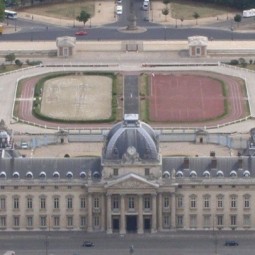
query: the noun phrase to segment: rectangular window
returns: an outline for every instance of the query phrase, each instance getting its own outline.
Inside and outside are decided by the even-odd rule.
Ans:
[[[249,197],[244,197],[244,208],[250,208],[250,201]]]
[[[13,219],[13,226],[15,227],[19,227],[20,224],[20,220],[19,216],[14,216]]]
[[[32,198],[27,198],[27,209],[32,209],[33,207]]]
[[[6,226],[6,216],[0,216],[0,228],[5,228]]]
[[[196,208],[196,197],[191,197],[190,204],[191,209],[192,208]]]
[[[204,197],[204,208],[208,208],[206,209],[210,208],[210,202],[209,197]]]
[[[44,197],[40,199],[40,209],[46,209],[46,197],[45,199]]]
[[[236,222],[237,216],[235,215],[230,215],[230,222],[231,226],[236,226]]]
[[[5,210],[6,208],[6,199],[2,197],[0,199],[0,210]]]
[[[210,226],[210,220],[211,216],[209,215],[204,215],[204,228],[209,228]]]
[[[145,168],[145,176],[149,176],[150,174],[150,169],[149,168]]]
[[[169,208],[169,197],[167,196],[165,196],[163,202],[164,208]]]
[[[19,209],[19,198],[14,198],[13,203],[13,208],[15,209]]]
[[[219,208],[223,208],[223,197],[218,197],[217,204],[218,209]]]
[[[231,197],[231,208],[236,208],[237,204],[236,197]]]
[[[99,197],[95,197],[94,200],[94,208],[97,209],[99,208]]]
[[[72,227],[73,225],[73,216],[67,216],[67,227]]]
[[[243,225],[247,227],[248,225],[250,228],[251,222],[251,220],[250,215],[244,215],[243,218]]]
[[[60,216],[53,216],[53,227],[59,227],[60,225]]]
[[[129,197],[128,200],[128,208],[130,209],[134,209],[135,208],[135,204],[134,197]]]
[[[169,216],[168,215],[164,215],[163,219],[163,223],[164,227],[169,227],[170,223],[169,225],[170,220],[169,222]]]
[[[114,176],[118,176],[119,172],[117,168],[114,168],[113,170],[113,174]]]
[[[27,227],[32,227],[33,225],[33,216],[27,216]]]
[[[195,215],[190,215],[190,228],[196,228],[197,226],[197,216]]]
[[[177,228],[182,228],[183,226],[183,215],[177,215],[177,223],[176,221],[177,225]]]
[[[151,207],[151,202],[150,197],[146,196],[145,198],[144,196],[144,209],[150,209]]]
[[[94,216],[94,227],[99,227],[99,216]]]
[[[81,216],[80,219],[80,227],[84,228],[86,225],[86,217],[85,216]]]
[[[112,197],[113,209],[119,209],[119,197],[118,196],[114,196]]]
[[[85,197],[81,197],[80,200],[80,207],[81,209],[85,209],[86,207],[86,198]]]
[[[73,207],[73,199],[70,197],[68,197],[67,200],[67,209],[72,209]]]
[[[183,197],[179,196],[178,198],[177,196],[177,208],[183,208]]]
[[[46,216],[40,216],[40,226],[42,227],[46,227],[47,225],[47,220]]]
[[[60,198],[56,197],[54,199],[54,209],[59,209],[59,199]]]
[[[223,226],[223,215],[217,215],[217,225],[219,226]]]

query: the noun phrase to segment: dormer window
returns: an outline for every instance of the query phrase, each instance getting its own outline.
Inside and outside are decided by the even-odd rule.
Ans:
[[[73,173],[69,171],[68,173],[67,171],[66,177],[68,178],[72,178],[73,177]]]
[[[46,178],[46,174],[43,170],[41,173],[40,171],[39,177],[42,178]]]
[[[26,178],[31,179],[33,178],[33,173],[31,172],[27,172],[26,174]]]
[[[86,172],[82,171],[81,173],[80,171],[80,178],[86,178]]]
[[[14,178],[19,178],[20,176],[21,175],[17,172],[14,172],[12,176]]]
[[[57,171],[56,170],[53,174],[54,179],[55,178],[59,178],[60,176],[59,172]]]

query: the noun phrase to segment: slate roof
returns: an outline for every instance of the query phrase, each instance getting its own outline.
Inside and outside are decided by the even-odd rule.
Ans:
[[[13,178],[13,175],[16,171],[18,174],[20,179],[28,179],[27,173],[31,172],[33,176],[33,179],[39,179],[42,172],[46,174],[47,179],[54,178],[53,175],[54,172],[58,172],[60,179],[64,178],[65,180],[68,176],[67,175],[71,173],[70,177],[78,179],[81,178],[81,173],[83,173],[82,179],[90,174],[93,176],[95,173],[99,178],[101,175],[101,161],[100,157],[87,157],[85,158],[11,158],[13,159],[4,158],[0,159],[0,177],[4,175],[3,172],[6,173],[6,178]]]
[[[205,171],[209,171],[210,177],[217,177],[220,172],[218,171],[222,171],[224,177],[230,177],[236,173],[236,177],[242,177],[249,172],[250,177],[255,177],[255,157],[240,157],[192,157],[188,158],[180,157],[166,157],[162,159],[162,172],[168,171],[172,175],[174,170],[177,176],[178,171],[183,174],[183,177],[190,177],[191,171],[195,171],[198,178],[199,177],[204,177]],[[186,159],[186,164],[184,163]]]
[[[103,151],[103,155],[104,159],[111,160],[116,160],[121,159],[126,152],[128,147],[135,147],[141,159],[158,160],[158,138],[155,132],[150,126],[145,123],[140,121],[131,123],[127,123],[125,121],[118,123],[111,129],[107,135],[106,140],[105,146]]]

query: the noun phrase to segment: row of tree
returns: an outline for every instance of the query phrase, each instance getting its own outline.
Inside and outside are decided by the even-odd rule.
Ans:
[[[235,8],[242,10],[253,8],[255,8],[255,1],[253,0],[192,0],[190,1],[197,2],[208,3],[212,4],[221,5],[227,6]]]

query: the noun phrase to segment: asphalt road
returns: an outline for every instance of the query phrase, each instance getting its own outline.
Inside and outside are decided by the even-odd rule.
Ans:
[[[143,255],[153,255],[157,254],[162,255],[211,255],[215,254],[226,255],[253,255],[255,246],[254,241],[255,232],[237,232],[233,231],[225,232],[201,232],[197,231],[181,232],[173,232],[161,234],[146,234],[142,235],[132,234],[128,234],[122,237],[117,234],[109,235],[101,233],[94,234],[90,234],[82,232],[51,232],[48,231],[44,233],[40,232],[12,233],[0,233],[0,254],[3,254],[6,250],[11,250],[15,251],[17,255],[48,255],[52,254],[57,255],[81,255],[85,254],[92,255],[120,255],[129,254],[129,246],[134,244],[134,254]],[[225,240],[236,240],[240,245],[236,247],[224,247]],[[84,240],[92,241],[96,247],[81,247]]]
[[[148,11],[141,10],[142,0],[137,0],[133,2],[133,11],[136,16],[136,21],[137,27],[142,28],[140,31],[128,32],[123,28],[127,27],[129,23],[130,11],[130,0],[122,1],[123,9],[123,14],[118,16],[117,20],[115,23],[102,26],[94,26],[88,22],[87,27],[88,34],[85,36],[81,36],[77,37],[77,40],[186,40],[187,37],[197,35],[206,36],[215,40],[255,40],[255,31],[245,32],[238,32],[231,29],[233,26],[233,20],[217,21],[215,18],[215,24],[212,24],[205,27],[199,25],[199,20],[198,22],[198,26],[194,27],[181,26],[176,24],[172,24],[167,26],[156,24],[145,20],[145,17],[148,16]],[[0,35],[0,41],[31,41],[54,40],[58,37],[63,36],[73,36],[77,30],[77,28],[72,26],[61,26],[45,23],[38,20],[29,20],[18,18],[16,21],[12,20],[8,20],[8,23],[13,27],[19,26],[16,32],[7,34]],[[254,18],[242,19],[242,23],[254,22]]]

